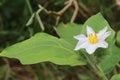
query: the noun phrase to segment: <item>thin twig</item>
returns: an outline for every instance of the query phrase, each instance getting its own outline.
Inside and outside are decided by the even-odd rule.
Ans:
[[[56,15],[56,21],[55,25],[57,25],[59,22],[60,18],[63,14],[63,12],[64,14],[66,10],[71,6],[72,6],[72,4],[74,0],[69,0],[68,3],[64,8],[57,12],[55,11],[49,11],[42,6],[40,5],[37,6],[41,9],[41,7],[46,14],[51,14]]]
[[[78,4],[76,0],[74,0],[73,3],[75,7],[75,10],[71,19],[71,22],[75,22],[74,21],[78,13],[79,9],[79,8]]]
[[[74,1],[75,0],[70,0],[68,4],[61,10],[57,13],[61,15],[72,5],[72,4]]]
[[[80,2],[79,5],[81,8],[81,10],[82,8],[85,13],[86,13],[90,16],[93,14],[87,7],[84,3]]]
[[[69,2],[64,8],[57,12],[55,11],[49,11],[39,4],[38,6],[41,10],[42,7],[43,11],[45,11],[45,13],[49,14],[53,14],[57,16],[61,16],[72,4],[73,0],[69,1]]]
[[[38,6],[40,9],[44,9],[42,10],[47,14],[53,14],[59,16],[61,15],[57,13],[59,12],[51,11],[49,11],[39,4]]]
[[[3,80],[9,80],[11,70],[10,72],[10,64],[8,60],[9,59],[3,58],[4,62],[5,60],[6,65],[5,70],[6,68],[5,73],[5,79]]]
[[[39,15],[39,13],[44,9],[43,8],[39,9],[36,13],[36,17],[39,23],[40,27],[42,30],[43,32],[45,30],[43,24]]]
[[[82,10],[79,10],[79,13],[86,19],[88,19],[87,13],[86,15]]]
[[[57,26],[59,22],[60,18],[60,16],[57,16],[56,19],[56,21],[55,25]]]

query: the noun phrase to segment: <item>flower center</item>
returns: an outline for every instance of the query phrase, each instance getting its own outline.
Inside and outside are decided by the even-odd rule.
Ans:
[[[91,44],[94,44],[98,42],[98,38],[95,32],[94,34],[90,34],[89,36],[89,40]]]

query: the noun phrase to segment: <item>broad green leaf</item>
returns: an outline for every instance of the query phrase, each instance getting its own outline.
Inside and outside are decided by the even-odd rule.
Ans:
[[[120,80],[120,74],[117,74],[115,75],[110,79],[113,80]]]
[[[20,60],[22,64],[33,64],[41,62],[47,62],[45,61],[56,63],[54,64],[65,65],[69,65],[73,66],[78,65],[84,65],[85,63],[77,53],[73,50],[73,46],[67,42],[61,39],[59,39],[50,35],[43,33],[39,33],[37,34],[31,38],[22,42],[16,44],[5,49],[1,52],[0,56],[11,58],[15,58]]]
[[[56,31],[60,37],[61,38],[67,41],[75,46],[77,42],[77,40],[72,37],[78,35],[79,35],[82,29],[82,25],[77,24],[73,23],[68,23],[66,24],[62,23],[60,24],[59,24],[56,30]]]

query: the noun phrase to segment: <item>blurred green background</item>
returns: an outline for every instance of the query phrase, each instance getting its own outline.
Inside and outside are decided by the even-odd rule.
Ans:
[[[0,0],[0,51],[1,51],[5,48],[11,45],[29,38],[36,33],[42,31],[38,22],[36,18],[34,18],[32,24],[28,26],[26,26],[26,24],[34,12],[35,12],[39,9],[38,4],[40,4],[45,8],[48,10],[54,11],[58,11],[64,8],[65,4],[64,3],[68,0]],[[44,63],[37,64],[31,65],[21,65],[19,61],[14,59],[0,58],[0,80],[97,80],[97,77],[96,77],[92,75],[96,73],[91,73],[88,66],[84,66],[78,67],[80,66],[75,67],[65,66],[59,66],[48,62]],[[101,12],[110,24],[113,29],[117,32],[120,28],[120,1],[118,0],[77,0],[77,3],[79,7],[79,10],[74,22],[79,24],[83,24],[89,17],[99,12]],[[45,30],[44,32],[57,36],[56,31],[55,33],[54,27],[56,26],[55,21],[56,23],[56,16],[47,14],[43,11],[39,14],[39,15],[45,28]],[[74,6],[71,6],[61,17],[59,23],[61,22],[66,23],[70,22],[70,20],[74,11]]]

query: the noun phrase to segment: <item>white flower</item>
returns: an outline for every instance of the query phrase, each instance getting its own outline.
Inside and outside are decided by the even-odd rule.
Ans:
[[[107,26],[103,29],[101,30],[96,34],[92,28],[88,26],[87,27],[87,37],[83,34],[81,34],[73,37],[78,40],[79,40],[74,50],[80,50],[81,48],[85,48],[88,53],[90,54],[94,53],[96,49],[100,47],[103,48],[108,48],[108,44],[105,40],[111,33],[111,31],[107,31]]]

